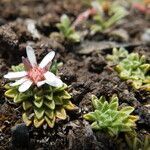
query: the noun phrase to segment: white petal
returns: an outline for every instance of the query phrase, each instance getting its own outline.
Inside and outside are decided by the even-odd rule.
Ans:
[[[28,80],[24,82],[19,88],[19,92],[24,92],[29,89],[33,82],[30,80]]]
[[[11,83],[10,82],[10,86],[17,86],[23,83],[27,80],[29,80],[25,77],[21,79],[16,81],[17,82]]]
[[[46,83],[46,80],[42,80],[44,81],[39,81],[37,84],[38,88],[39,87]]]
[[[43,59],[39,65],[40,68],[44,68],[45,66],[49,64],[50,61],[54,58],[55,54],[55,53],[56,52],[52,51],[48,53]]]
[[[28,59],[30,62],[32,66],[38,65],[37,64],[36,58],[33,48],[30,46],[26,46],[26,51]]]
[[[15,79],[23,77],[27,75],[27,72],[25,71],[21,71],[19,72],[8,72],[5,76],[4,74],[4,78],[13,79]]]
[[[48,71],[44,74],[45,80],[46,78],[46,83],[52,86],[57,87],[61,87],[63,84],[63,82],[56,76],[52,73]]]

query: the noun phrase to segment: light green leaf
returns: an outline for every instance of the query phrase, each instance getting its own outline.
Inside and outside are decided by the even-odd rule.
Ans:
[[[55,104],[54,100],[50,101],[46,101],[45,99],[44,103],[47,107],[53,110],[55,109]]]
[[[33,122],[29,119],[28,118],[28,117],[26,113],[23,113],[22,118],[26,125],[27,126],[28,126]]]
[[[37,129],[38,128],[42,126],[44,122],[44,118],[40,119],[37,119],[35,116],[34,118],[34,125]]]
[[[35,107],[34,110],[35,115],[38,120],[42,119],[44,115],[44,109],[42,107],[40,108]]]
[[[43,99],[37,101],[35,100],[33,101],[35,106],[39,108],[43,106]]]
[[[130,106],[125,106],[127,107],[123,107],[120,111],[123,113],[127,114],[128,115],[134,111],[134,108]]]
[[[53,128],[55,124],[55,116],[53,119],[49,119],[46,115],[45,118],[45,119],[50,128]]]
[[[58,108],[60,109],[56,109],[55,113],[57,118],[64,120],[67,118],[66,112],[64,108]]]
[[[64,99],[70,99],[71,97],[71,96],[67,91],[63,91],[61,94],[61,98]],[[58,96],[59,96],[59,95],[58,94]]]
[[[87,120],[94,121],[96,120],[95,114],[96,113],[93,112],[83,115],[83,118]]]
[[[10,89],[5,92],[5,96],[10,98],[14,98],[17,94],[18,96],[18,94],[17,90],[12,88],[13,89]]]
[[[68,103],[63,105],[64,108],[68,110],[74,110],[78,108],[70,101]]]
[[[50,109],[45,109],[45,114],[46,114],[48,118],[53,119],[54,117],[54,111]]]
[[[22,106],[23,104],[23,108],[25,111],[32,107],[32,103],[28,100],[27,101],[23,101]]]

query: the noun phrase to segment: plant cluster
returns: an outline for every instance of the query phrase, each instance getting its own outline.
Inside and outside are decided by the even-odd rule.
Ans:
[[[123,7],[116,3],[111,2],[111,5],[109,2],[102,0],[99,0],[92,2],[93,9],[94,7],[96,11],[97,9],[97,13],[93,16],[94,23],[91,27],[91,31],[94,33],[99,32],[101,32],[109,28],[115,24],[120,20],[127,15],[127,12],[124,7]]]
[[[118,48],[113,48],[112,55],[110,54],[107,55],[106,58],[109,62],[107,62],[111,65],[114,65],[119,63],[122,59],[126,58],[128,54],[128,51],[125,49],[121,47],[122,48],[116,49]]]
[[[115,70],[119,73],[119,77],[124,80],[128,80],[126,81],[131,84],[135,89],[140,89],[140,88],[145,90],[150,91],[150,77],[149,72],[150,68],[150,64],[146,63],[146,59],[144,55],[141,56],[137,53],[130,53],[130,54],[125,50],[118,49],[120,50],[114,49],[112,55],[108,55],[107,58],[108,60],[118,64],[115,66]]]
[[[28,59],[23,58],[23,64],[21,64],[17,66],[12,66],[12,72],[10,72],[3,77],[16,81],[14,83],[6,84],[5,87],[7,90],[4,95],[10,99],[13,99],[14,102],[22,105],[23,111],[22,117],[27,126],[28,126],[33,123],[36,128],[37,128],[47,123],[50,128],[54,127],[56,120],[61,120],[59,119],[65,120],[67,117],[66,110],[72,110],[76,108],[74,104],[72,104],[70,100],[71,96],[67,91],[68,86],[61,81],[54,73],[56,73],[57,67],[56,63],[53,63],[55,64],[51,66],[50,72],[48,68],[50,62],[53,58],[54,56],[54,52],[51,52],[44,57],[38,67],[35,59],[34,50],[30,47],[28,45],[27,49],[27,53]]]
[[[134,110],[134,108],[130,106],[126,106],[119,110],[118,105],[119,105],[117,96],[113,95],[110,100],[110,102],[106,101],[105,97],[101,96],[99,99],[95,96],[92,96],[92,103],[95,110],[94,111],[84,115],[84,118],[92,122],[91,127],[96,130],[102,130],[109,133],[111,136],[117,135],[121,132],[127,132],[132,131],[135,127],[136,126],[135,121],[139,120],[137,116],[130,115]]]
[[[126,134],[125,137],[126,143],[127,141],[128,147],[132,150],[140,150],[138,149],[145,150],[149,150],[150,146],[150,136],[148,135],[146,135],[142,138],[144,139],[139,139],[136,135]]]
[[[61,16],[61,20],[60,23],[57,24],[57,26],[60,31],[60,32],[64,37],[66,39],[72,42],[80,42],[80,37],[79,33],[76,32],[72,25],[70,20],[67,15],[65,15],[65,14]]]

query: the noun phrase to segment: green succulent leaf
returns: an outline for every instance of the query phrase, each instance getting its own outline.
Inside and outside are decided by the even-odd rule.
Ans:
[[[62,102],[63,99],[58,95],[57,95],[53,97],[54,100],[56,105],[63,105],[63,100]]]
[[[55,118],[54,117],[54,111],[50,109],[46,109],[45,112],[46,116],[51,119]]]
[[[14,98],[14,102],[16,103],[20,103],[25,100],[27,99],[25,98],[27,98],[25,94],[21,93],[17,94]]]
[[[93,122],[91,125],[92,129],[97,130],[101,129],[100,128],[100,126],[96,123],[98,122]]]
[[[10,98],[14,98],[17,94],[18,96],[18,91],[17,93],[16,89],[9,89],[5,92],[5,96]]]
[[[37,129],[38,128],[42,126],[44,122],[44,118],[39,119],[35,117],[34,118],[34,125]]]
[[[27,101],[23,101],[22,106],[23,104],[23,108],[25,111],[32,107],[32,103],[28,100]]]
[[[40,108],[34,107],[34,111],[35,115],[38,120],[42,119],[44,115],[44,109]]]
[[[55,104],[54,100],[50,101],[44,101],[44,104],[49,108],[53,110],[55,109]]]
[[[55,113],[57,118],[64,120],[67,118],[66,111],[64,108],[58,108],[60,109],[56,109]]]
[[[39,101],[35,100],[33,101],[35,106],[39,108],[41,108],[43,106],[43,102],[44,100],[42,98],[41,100],[37,100]]]
[[[25,70],[24,65],[22,62],[21,64],[20,64],[17,66],[12,66],[11,69],[15,72],[24,71]]]
[[[23,120],[28,127],[32,122],[28,117],[26,113],[23,113],[22,116]]]
[[[55,116],[53,119],[49,119],[46,115],[45,118],[45,119],[50,128],[53,128],[55,123]]]
[[[63,105],[64,108],[71,111],[72,110],[78,109],[77,108],[73,103],[69,101],[68,103]]]
[[[86,114],[82,117],[87,120],[94,121],[96,120],[95,113],[93,112]]]

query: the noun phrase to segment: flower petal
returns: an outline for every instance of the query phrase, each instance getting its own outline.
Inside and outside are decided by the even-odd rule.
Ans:
[[[16,81],[16,82],[8,84],[11,86],[17,86],[23,83],[27,80],[28,80],[25,76],[24,78],[20,78],[22,79]]]
[[[26,51],[28,59],[32,66],[38,65],[37,64],[36,58],[33,48],[31,46],[26,46]]]
[[[39,87],[46,83],[46,80],[41,81],[37,82],[37,86]]]
[[[27,71],[33,68],[32,67],[32,66],[27,58],[22,57],[22,61],[24,65],[26,71],[27,69]]]
[[[40,68],[43,68],[47,66],[51,61],[54,57],[55,56],[55,52],[53,51],[52,51],[48,53],[43,59],[39,65]]]
[[[15,79],[23,77],[27,75],[27,72],[25,71],[21,71],[19,72],[8,72],[5,76],[4,74],[4,78],[13,79]]]
[[[28,80],[24,82],[19,88],[19,92],[24,92],[29,89],[33,82],[30,80]]]
[[[52,86],[57,87],[61,87],[63,84],[63,82],[56,76],[52,73],[48,71],[44,74],[45,80],[46,78],[46,83]]]

